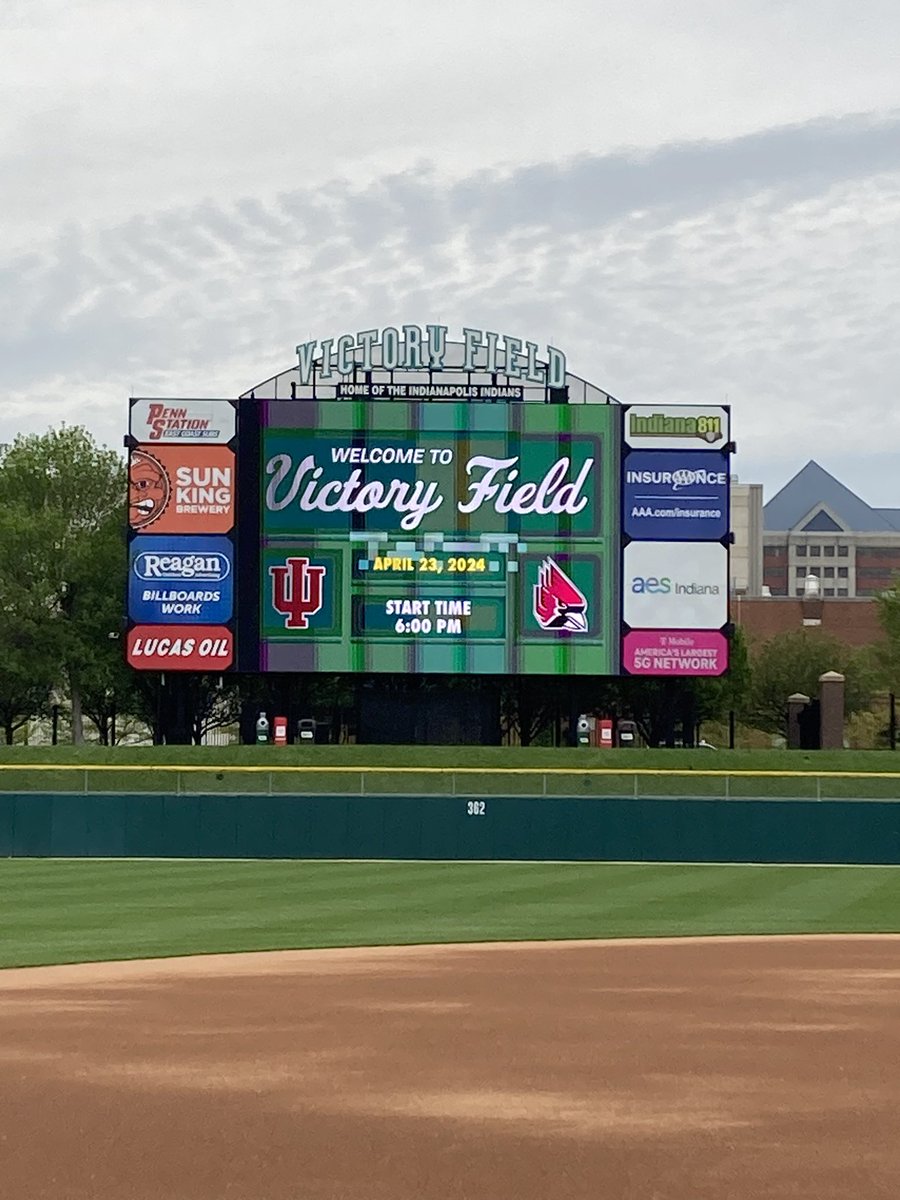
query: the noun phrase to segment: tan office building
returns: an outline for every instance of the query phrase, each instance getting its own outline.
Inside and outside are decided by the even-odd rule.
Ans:
[[[844,598],[871,597],[891,586],[900,570],[900,509],[873,508],[812,460],[764,506],[763,559],[763,581],[773,597],[802,597],[807,576],[818,578],[822,597]]]

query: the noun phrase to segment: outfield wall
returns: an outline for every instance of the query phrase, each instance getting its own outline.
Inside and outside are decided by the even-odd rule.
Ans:
[[[0,795],[0,857],[272,858],[847,863],[900,864],[900,803],[862,800],[578,799],[361,796],[273,796],[37,793]]]

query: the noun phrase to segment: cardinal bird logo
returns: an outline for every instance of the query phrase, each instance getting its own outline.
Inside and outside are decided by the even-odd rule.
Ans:
[[[538,580],[533,589],[533,611],[535,618],[542,629],[575,632],[588,632],[586,597],[554,560],[547,557],[539,567]]]

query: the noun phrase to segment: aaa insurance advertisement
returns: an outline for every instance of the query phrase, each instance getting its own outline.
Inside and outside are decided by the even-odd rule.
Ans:
[[[633,451],[625,458],[623,470],[623,531],[633,539],[668,541],[719,541],[729,532],[729,472],[727,456],[700,451],[670,452]]]

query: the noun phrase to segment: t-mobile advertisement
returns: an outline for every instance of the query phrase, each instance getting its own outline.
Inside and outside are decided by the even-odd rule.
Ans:
[[[683,676],[717,676],[723,674],[728,664],[728,641],[721,632],[684,630],[630,631],[623,640],[623,667],[631,674]]]

